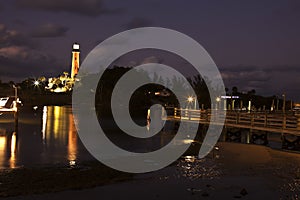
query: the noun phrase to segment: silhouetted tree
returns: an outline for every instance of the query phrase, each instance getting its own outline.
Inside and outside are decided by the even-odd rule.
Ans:
[[[238,89],[235,85],[233,88],[232,86],[232,95],[238,95]]]
[[[226,86],[225,89],[226,95],[228,95],[228,92],[229,90]]]

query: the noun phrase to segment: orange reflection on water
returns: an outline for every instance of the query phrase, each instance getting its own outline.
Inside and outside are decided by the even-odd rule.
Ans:
[[[70,165],[75,165],[76,163],[78,147],[77,144],[77,134],[74,122],[73,115],[71,111],[71,107],[59,106],[48,106],[43,109],[42,128],[42,135],[45,145],[55,144],[59,144],[67,147],[67,154],[66,158],[68,159]]]
[[[42,123],[42,136],[43,142],[46,138],[46,133],[47,121],[48,107],[46,106],[43,107]]]
[[[16,168],[16,158],[17,148],[16,150],[17,144],[17,135],[15,131],[12,135],[11,142],[11,154],[9,162],[10,164],[10,168]]]
[[[0,136],[0,162],[1,166],[5,165],[5,160],[6,154],[5,156],[6,150],[6,146],[7,142],[6,140],[6,136]]]
[[[2,166],[6,166],[8,162],[10,168],[15,168],[17,167],[16,163],[17,159],[16,160],[17,152],[17,135],[15,131],[10,138],[10,134],[1,135],[0,138],[0,165]]]
[[[71,166],[72,166],[76,165],[77,151],[77,134],[75,130],[75,126],[73,122],[73,116],[70,112],[69,117],[69,127],[68,144],[68,159]]]

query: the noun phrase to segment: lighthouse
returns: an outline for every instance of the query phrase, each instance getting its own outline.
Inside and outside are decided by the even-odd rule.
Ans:
[[[72,58],[71,73],[71,78],[74,79],[78,73],[79,69],[79,58],[80,50],[79,46],[80,47],[78,43],[74,43],[73,45],[72,54]]]

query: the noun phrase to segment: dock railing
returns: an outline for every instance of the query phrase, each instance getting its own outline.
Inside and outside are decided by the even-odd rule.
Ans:
[[[226,110],[225,126],[241,128],[246,128],[274,132],[287,133],[296,135],[300,135],[300,114],[292,112],[267,112],[269,111],[260,112],[234,111]],[[224,116],[225,111],[219,110],[204,110],[182,109],[174,108],[174,113],[173,117],[169,117],[169,119],[173,118],[175,120],[185,120],[193,122],[198,122],[201,124],[209,124],[215,120],[211,120],[211,114],[213,111],[216,117],[220,116]]]

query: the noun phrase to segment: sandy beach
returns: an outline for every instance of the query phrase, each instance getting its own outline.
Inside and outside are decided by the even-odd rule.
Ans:
[[[297,199],[300,192],[300,154],[292,152],[286,152],[272,149],[264,146],[239,144],[237,143],[222,143],[216,145],[220,148],[201,160],[191,156],[184,157],[168,167],[158,171],[150,173],[135,175],[133,179],[127,181],[99,186],[92,188],[77,190],[71,190],[53,193],[11,197],[7,198],[12,200],[23,199],[45,199],[49,200],[70,199],[89,199],[93,198],[106,199],[207,199]]]

